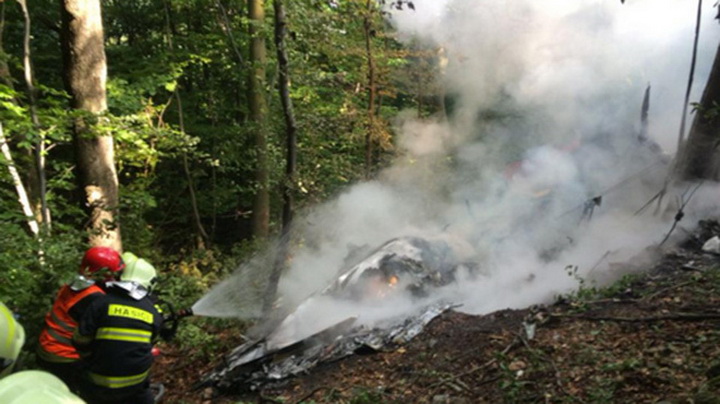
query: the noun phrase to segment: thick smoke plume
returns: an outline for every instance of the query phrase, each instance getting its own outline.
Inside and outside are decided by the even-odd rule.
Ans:
[[[398,116],[400,158],[374,181],[360,183],[298,219],[295,229],[303,244],[293,251],[291,268],[281,279],[280,292],[284,306],[292,308],[333,281],[349,255],[363,246],[376,247],[394,237],[415,236],[446,242],[460,261],[477,263],[480,276],[459,274],[460,281],[440,290],[442,296],[463,305],[460,309],[474,314],[544,302],[578,287],[578,280],[603,282],[618,276],[610,264],[640,257],[652,259],[654,249],[669,232],[679,199],[686,201],[694,186],[686,183],[670,189],[662,205],[645,204],[662,189],[676,145],[692,50],[696,4],[683,0],[630,0],[625,2],[602,0],[482,0],[414,0],[415,10],[394,11],[390,20],[406,43],[434,51],[449,114],[425,120]],[[272,261],[272,251],[266,256],[246,265],[197,304],[195,311],[211,315],[256,316],[260,293],[253,283]],[[710,3],[704,11],[692,101],[699,100],[716,50],[718,29]],[[701,218],[717,213],[715,204],[720,194],[715,187],[704,183],[684,209],[685,217],[665,246],[671,245]],[[646,87],[651,84],[648,141],[641,141],[641,107]],[[323,317],[339,305],[317,303],[308,315]],[[362,308],[342,308],[349,313],[361,312]],[[369,317],[381,317],[376,306]]]

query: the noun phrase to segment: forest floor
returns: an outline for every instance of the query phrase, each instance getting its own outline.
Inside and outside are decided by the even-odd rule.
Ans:
[[[663,259],[649,268],[624,268],[631,273],[607,288],[598,289],[584,285],[578,291],[551,304],[520,310],[503,310],[479,316],[448,312],[432,321],[421,334],[405,345],[391,351],[352,356],[311,369],[308,373],[242,396],[221,395],[208,389],[192,390],[193,384],[215,364],[199,359],[188,361],[181,355],[169,355],[159,359],[153,377],[168,388],[164,402],[171,403],[402,403],[462,404],[471,403],[720,403],[720,256],[702,252],[700,247],[709,238],[720,233],[720,224],[708,220],[680,246],[664,252]]]

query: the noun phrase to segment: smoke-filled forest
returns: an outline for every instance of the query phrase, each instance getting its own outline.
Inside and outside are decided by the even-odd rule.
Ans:
[[[480,0],[35,0],[0,0],[0,298],[26,332],[16,371],[38,368],[38,340],[60,287],[73,283],[88,248],[105,247],[151,263],[157,275],[149,290],[174,338],[150,343],[158,349],[150,376],[157,402],[379,402],[651,402],[704,398],[715,373],[716,312],[720,201],[720,69],[718,5],[708,1],[658,0]]]

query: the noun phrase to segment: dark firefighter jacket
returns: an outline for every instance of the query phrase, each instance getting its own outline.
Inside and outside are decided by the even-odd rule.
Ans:
[[[101,297],[105,292],[97,285],[93,284],[81,290],[74,290],[68,285],[63,286],[59,291],[51,309],[45,317],[45,324],[40,334],[37,355],[49,362],[63,363],[77,361],[79,357],[78,353],[72,343],[72,337],[80,318],[89,305],[97,298]]]
[[[96,386],[119,392],[131,390],[135,387],[145,386],[153,360],[152,351],[153,342],[160,331],[162,324],[162,317],[148,296],[137,300],[129,296],[125,290],[117,287],[109,287],[106,294],[92,303],[81,319],[74,340],[83,359],[87,362],[90,382]]]

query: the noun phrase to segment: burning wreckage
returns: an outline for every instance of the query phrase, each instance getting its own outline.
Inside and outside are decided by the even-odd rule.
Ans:
[[[306,371],[320,363],[339,359],[356,353],[389,349],[408,341],[420,333],[430,321],[453,307],[453,303],[436,299],[438,289],[455,283],[461,273],[472,277],[481,275],[477,264],[461,262],[447,242],[414,237],[401,237],[389,241],[372,251],[357,249],[346,262],[336,279],[329,286],[308,298],[261,337],[249,341],[227,354],[224,363],[204,377],[202,385],[212,385],[225,391],[251,390]],[[504,232],[512,235],[518,230],[536,230],[549,245],[538,244],[540,259],[552,260],[553,255],[572,244],[571,231],[564,229],[560,237],[551,236],[545,227],[533,225],[532,220],[550,215],[546,201],[550,198],[579,206],[580,221],[591,219],[595,207],[599,206],[605,196],[633,180],[649,187],[662,182],[669,160],[656,144],[642,135],[629,140],[621,153],[617,153],[610,184],[593,182],[593,169],[584,169],[583,164],[600,152],[611,154],[615,147],[609,139],[602,138],[582,147],[557,150],[545,147],[527,159],[512,166],[510,182],[520,189],[525,185],[545,185],[539,193],[530,187],[532,198],[526,198],[528,203],[527,215],[518,215]],[[565,186],[561,181],[535,181],[533,176],[542,162],[549,160],[573,161],[588,187],[584,191]],[[567,220],[567,213],[576,212],[577,208],[566,210],[561,202],[563,222],[571,227],[578,227],[577,219]],[[494,240],[503,235],[501,230],[488,236]],[[623,169],[617,169],[621,160],[631,162]],[[564,201],[561,195],[571,195],[570,201]],[[558,176],[544,176],[554,179]]]
[[[263,337],[249,341],[235,349],[225,357],[224,363],[208,374],[202,384],[233,391],[251,389],[304,372],[318,364],[342,358],[356,353],[388,349],[407,342],[420,333],[431,320],[453,307],[452,302],[424,300],[434,289],[454,283],[461,270],[471,275],[477,273],[477,268],[470,264],[458,262],[450,247],[443,241],[431,241],[416,237],[401,237],[389,241],[368,254],[358,262],[348,265],[335,281],[323,290],[305,300],[275,328]],[[426,302],[421,309],[399,311],[394,317],[386,314],[399,305],[410,306],[409,300]],[[333,307],[332,313],[322,313],[326,307]]]

